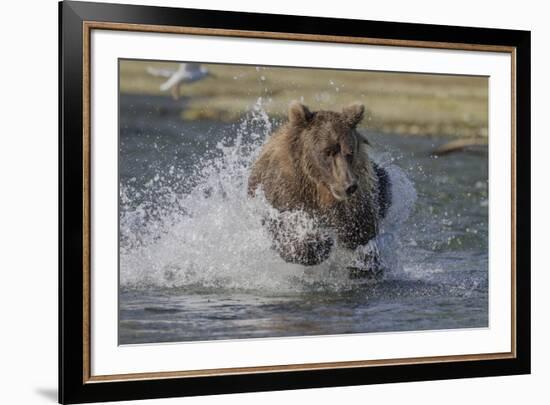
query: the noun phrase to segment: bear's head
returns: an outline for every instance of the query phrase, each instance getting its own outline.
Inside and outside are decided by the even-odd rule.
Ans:
[[[358,190],[357,172],[356,167],[362,157],[358,153],[361,143],[368,143],[366,139],[356,131],[357,124],[362,120],[364,112],[364,106],[359,104],[352,105],[343,109],[341,113],[330,111],[320,111],[312,112],[304,105],[298,102],[292,102],[289,109],[289,125],[296,137],[300,148],[302,167],[307,176],[316,184],[320,184],[328,189],[336,201],[342,201],[352,196]]]

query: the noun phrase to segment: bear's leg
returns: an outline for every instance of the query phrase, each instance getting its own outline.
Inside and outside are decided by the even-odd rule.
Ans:
[[[331,238],[324,238],[319,235],[308,235],[307,237],[290,241],[285,241],[281,243],[275,241],[274,246],[280,255],[286,262],[310,266],[319,264],[326,260],[329,257],[333,242]]]
[[[348,267],[350,278],[359,279],[364,279],[379,280],[383,277],[385,269],[385,265],[381,257],[378,246],[375,240],[373,239],[366,244],[357,248],[356,251],[357,258],[352,266]]]
[[[300,228],[291,220],[289,222],[282,219],[271,219],[264,220],[271,235],[273,243],[273,247],[286,262],[310,266],[320,264],[329,257],[334,241],[328,234],[317,229],[311,229],[304,233],[300,233],[296,230]]]

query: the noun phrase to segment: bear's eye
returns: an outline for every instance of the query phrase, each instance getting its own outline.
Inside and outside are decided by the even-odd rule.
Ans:
[[[328,156],[333,156],[337,155],[340,151],[340,149],[341,149],[339,144],[326,148],[325,152],[327,155]]]

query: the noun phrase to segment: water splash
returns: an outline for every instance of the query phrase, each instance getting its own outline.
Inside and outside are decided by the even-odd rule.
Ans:
[[[353,258],[350,252],[334,249],[327,261],[317,266],[307,267],[284,262],[271,247],[272,242],[260,220],[273,210],[261,196],[253,199],[247,198],[247,182],[250,169],[267,137],[271,134],[273,128],[259,98],[246,117],[206,155],[202,156],[191,172],[174,166],[159,172],[143,187],[137,187],[131,179],[120,186],[120,281],[123,288],[159,288],[260,290],[277,294],[308,289],[350,289],[358,284],[341,269]],[[393,204],[382,226],[382,232],[376,242],[394,275],[399,268],[399,261],[395,254],[399,236],[399,227],[407,219],[416,199],[415,189],[402,170],[395,166],[384,164],[389,173],[392,184]]]

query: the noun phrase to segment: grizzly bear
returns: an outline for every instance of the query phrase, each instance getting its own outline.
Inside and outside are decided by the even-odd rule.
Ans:
[[[358,123],[363,119],[364,107],[358,104],[343,109],[341,113],[330,111],[311,111],[301,103],[293,102],[289,108],[287,123],[281,126],[268,140],[252,168],[248,183],[248,194],[253,197],[261,187],[268,203],[281,215],[264,219],[273,241],[273,246],[285,261],[309,266],[318,264],[327,259],[334,244],[354,250],[369,243],[378,233],[380,220],[384,217],[390,203],[389,179],[386,171],[371,160],[369,156],[370,145],[366,137],[356,130]],[[380,262],[376,256],[365,260],[365,266],[377,267]],[[300,222],[305,216],[310,220],[306,229]]]

